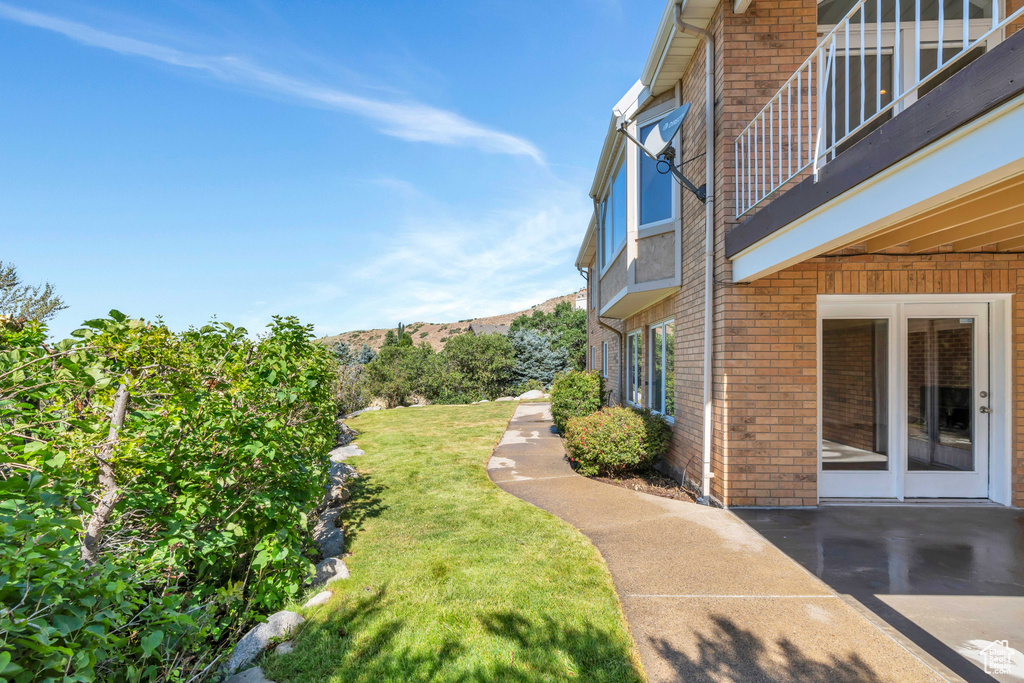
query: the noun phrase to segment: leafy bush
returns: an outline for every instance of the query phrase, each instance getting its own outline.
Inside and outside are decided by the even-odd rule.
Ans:
[[[501,396],[512,382],[512,372],[515,365],[514,351],[507,337],[499,334],[476,335],[471,333],[465,333],[451,338],[439,355],[442,363],[438,369],[439,375],[436,390],[438,394],[475,394],[490,400]]]
[[[604,388],[602,376],[595,372],[573,371],[555,378],[551,391],[551,411],[556,428],[564,434],[569,418],[588,415],[600,409],[602,405]]]
[[[539,309],[533,311],[532,315],[523,315],[513,320],[509,331],[533,330],[550,335],[551,347],[555,350],[564,350],[573,369],[584,371],[586,364],[586,310],[575,310],[570,302],[560,302],[551,313],[546,313]]]
[[[338,371],[338,377],[335,389],[335,399],[338,405],[338,409],[341,414],[345,414],[357,411],[367,407],[373,398],[367,387],[365,376],[365,366],[358,364],[352,364],[345,366],[339,366]]]
[[[667,452],[672,433],[672,429],[665,417],[646,408],[634,408],[633,410],[640,416],[643,422],[643,434],[644,446],[651,462],[664,456]]]
[[[319,500],[328,464],[326,454],[335,441],[334,362],[327,347],[312,342],[312,329],[291,318],[276,318],[267,334],[253,341],[243,329],[223,323],[179,333],[112,311],[109,318],[90,321],[69,340],[47,346],[45,328],[37,324],[0,323],[0,605],[0,679],[15,681],[56,680],[177,680],[208,665],[225,640],[254,619],[254,611],[273,611],[299,592],[311,569],[307,513]],[[115,403],[127,398],[129,406],[119,429]]]
[[[612,407],[589,414],[571,417],[568,421],[565,436],[570,458],[578,464],[577,470],[584,475],[612,474],[625,470],[633,469],[649,463],[651,457],[645,448],[643,418],[631,409]]]
[[[557,374],[566,372],[572,368],[566,348],[553,348],[551,335],[532,330],[519,330],[510,332],[508,338],[515,354],[514,378],[521,383],[532,379],[541,384],[541,388],[551,384]]]

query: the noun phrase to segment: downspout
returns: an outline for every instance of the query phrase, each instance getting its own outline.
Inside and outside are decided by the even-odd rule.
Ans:
[[[714,58],[715,46],[714,37],[709,31],[682,22],[682,8],[685,0],[681,0],[674,7],[674,21],[676,29],[683,33],[696,36],[703,40],[705,47],[705,90],[705,147],[707,195],[705,205],[705,262],[704,317],[703,420],[701,497],[698,502],[710,505],[710,483],[713,476],[711,466],[713,427],[713,357],[714,253],[714,209],[715,189],[714,182],[715,160],[714,77]]]

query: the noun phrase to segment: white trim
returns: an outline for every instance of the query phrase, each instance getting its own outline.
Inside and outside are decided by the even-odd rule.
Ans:
[[[660,412],[654,408],[653,393],[654,388],[653,379],[655,375],[654,368],[655,355],[653,345],[656,338],[655,331],[669,324],[675,325],[674,317],[669,317],[653,323],[648,326],[648,337],[647,341],[648,357],[647,407],[654,413],[660,415],[670,423],[674,424],[674,405],[672,414],[665,412],[667,376],[665,359],[668,353],[674,354],[675,329],[673,333],[673,348],[669,349],[667,343],[667,335],[662,331],[662,345],[661,394],[662,403]],[[675,400],[673,396],[673,405]]]
[[[948,135],[747,248],[732,258],[734,282],[747,282],[755,280],[820,254],[866,238],[878,230],[985,186],[1024,171],[1024,138],[1019,134],[1024,128],[1024,96],[1020,96]]]
[[[608,341],[604,341],[602,348],[602,377],[607,379],[609,375],[609,345]]]
[[[663,234],[670,233],[676,230],[680,222],[679,218],[675,217],[647,225],[638,230],[637,240],[643,239]]]
[[[635,370],[633,360],[630,356],[630,339],[634,337],[633,348],[639,352],[637,367],[642,373],[643,357],[643,331],[641,327],[628,332],[625,336],[626,344],[626,391],[623,392],[627,405],[640,408],[643,401],[633,401],[633,385],[635,379],[633,375]],[[642,386],[637,381],[637,398],[642,398]]]
[[[906,365],[905,322],[909,315],[928,315],[930,305],[987,304],[988,338],[987,349],[978,349],[982,356],[987,351],[989,406],[994,410],[989,415],[988,444],[988,481],[986,495],[981,498],[963,499],[973,504],[986,499],[1000,505],[1012,505],[1012,471],[1015,445],[1013,431],[1015,416],[1013,375],[1015,351],[1013,345],[1013,294],[1005,293],[951,294],[817,295],[817,396],[818,500],[851,497],[855,499],[875,499],[889,503],[905,500],[907,429],[904,405],[906,398]],[[872,495],[857,495],[863,488],[841,492],[827,491],[829,474],[821,470],[822,398],[822,351],[821,322],[823,318],[886,318],[890,320],[889,379],[889,471],[876,473],[842,472],[852,485],[870,484],[864,474],[891,475],[890,492],[879,489]],[[955,315],[948,310],[936,311],[938,315]]]

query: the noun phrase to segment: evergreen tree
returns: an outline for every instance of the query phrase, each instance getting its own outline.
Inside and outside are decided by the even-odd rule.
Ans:
[[[366,365],[372,362],[378,355],[368,344],[364,343],[359,352],[355,354],[354,363],[360,365]]]
[[[574,369],[584,370],[586,365],[586,310],[574,310],[570,302],[560,302],[550,314],[539,310],[535,310],[532,315],[525,315],[512,320],[510,331],[531,330],[549,334],[552,349],[565,349]]]
[[[383,340],[382,346],[382,350],[393,346],[397,346],[398,340],[394,330],[389,329],[386,333]]]
[[[537,380],[549,387],[555,376],[571,369],[572,365],[567,349],[553,346],[551,336],[537,331],[520,329],[509,333],[509,341],[515,353],[516,364],[514,370],[514,376],[518,382]]]
[[[354,360],[354,356],[348,344],[338,340],[331,348],[332,353],[337,360],[339,365],[346,366],[353,364]]]

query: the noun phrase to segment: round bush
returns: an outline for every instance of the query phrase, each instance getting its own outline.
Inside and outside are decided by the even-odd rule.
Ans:
[[[551,389],[551,411],[554,423],[559,432],[565,433],[568,421],[572,417],[589,415],[601,409],[603,394],[603,380],[598,373],[574,371],[556,377]]]
[[[601,474],[608,475],[649,464],[652,457],[646,448],[644,419],[633,410],[615,407],[604,409],[588,415],[573,417],[569,419],[565,434],[566,444],[571,459],[578,463],[577,471],[588,476]]]

